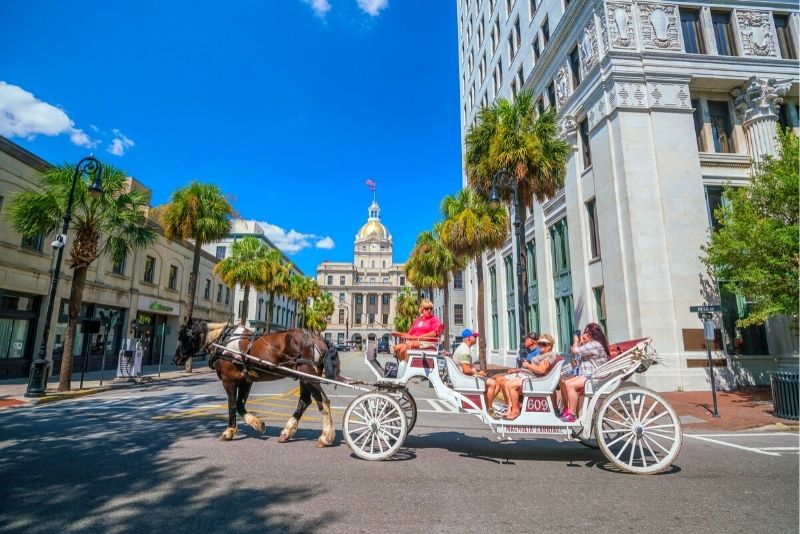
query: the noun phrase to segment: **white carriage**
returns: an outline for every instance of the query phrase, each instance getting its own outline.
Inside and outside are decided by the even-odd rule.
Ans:
[[[630,347],[600,367],[585,386],[578,418],[575,422],[566,422],[557,417],[550,396],[558,385],[564,360],[559,359],[545,376],[527,379],[523,383],[520,415],[513,420],[496,419],[488,413],[484,394],[486,381],[462,373],[459,365],[448,355],[431,350],[411,350],[403,375],[395,378],[385,378],[383,370],[368,350],[365,354],[365,363],[376,375],[375,389],[357,396],[346,409],[343,420],[344,439],[356,456],[368,460],[381,460],[391,458],[399,449],[416,422],[416,404],[406,386],[415,376],[429,380],[437,397],[462,413],[476,416],[499,437],[513,439],[536,435],[561,436],[601,450],[610,462],[623,471],[640,474],[653,474],[669,468],[679,453],[683,438],[681,423],[673,407],[658,393],[627,381],[632,375],[646,371],[657,358],[648,338],[619,345]]]

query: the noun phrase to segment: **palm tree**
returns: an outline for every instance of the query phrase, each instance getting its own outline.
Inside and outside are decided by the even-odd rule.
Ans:
[[[418,316],[419,300],[417,293],[410,287],[406,286],[398,293],[394,323],[395,330],[399,332],[407,332],[411,327],[413,320]]]
[[[284,295],[288,294],[290,288],[291,272],[291,265],[285,262],[281,253],[275,249],[270,249],[267,255],[265,290],[269,291],[269,297],[266,320],[267,326],[267,332],[271,332],[274,302],[275,295]]]
[[[303,276],[298,274],[293,274],[290,279],[289,293],[292,299],[300,303],[301,311],[301,316],[300,327],[305,328],[308,320],[308,301],[317,297],[322,293],[316,281],[312,278]]]
[[[174,192],[170,202],[163,211],[161,220],[167,239],[181,238],[194,241],[194,248],[192,270],[190,274],[186,324],[190,324],[193,318],[193,311],[197,288],[197,284],[202,246],[207,243],[223,238],[230,233],[233,209],[217,186],[193,181],[189,185]],[[186,360],[186,372],[192,372],[192,357]]]
[[[520,202],[521,242],[525,243],[524,213],[533,209],[534,200],[542,203],[563,187],[567,162],[572,150],[570,144],[557,138],[556,112],[552,106],[539,115],[536,110],[532,92],[523,90],[513,101],[502,99],[480,111],[477,122],[468,130],[465,140],[465,168],[469,185],[484,197],[488,197],[492,184],[492,178],[499,170],[508,170],[516,180]],[[521,290],[526,307],[528,301],[526,257],[523,251],[517,251],[523,280]],[[500,191],[500,195],[507,202],[512,202],[511,188]],[[520,310],[527,324],[527,309]]]
[[[484,284],[482,259],[484,251],[498,248],[503,245],[509,230],[507,213],[504,207],[493,209],[486,200],[472,189],[467,188],[460,191],[454,196],[446,196],[440,206],[444,219],[439,230],[442,240],[455,254],[467,256],[474,260],[476,265],[477,297],[477,323],[479,332],[485,332],[484,299]],[[478,337],[479,357],[482,370],[486,368],[486,337],[482,335]]]
[[[333,312],[334,306],[332,295],[329,293],[324,293],[315,299],[311,307],[308,311],[307,327],[311,330],[318,333],[324,331],[327,326],[327,320]]]
[[[445,339],[449,341],[449,278],[451,274],[463,268],[464,264],[463,256],[454,254],[443,242],[440,237],[440,223],[436,223],[433,231],[426,231],[419,234],[411,259],[413,270],[409,277],[413,277],[419,281],[422,286],[430,289],[439,288],[443,289],[444,305],[442,321],[445,326]]]
[[[87,183],[78,179],[75,188],[71,222],[73,235],[68,264],[73,271],[68,308],[68,320],[62,357],[58,391],[70,391],[71,384],[73,344],[88,268],[101,255],[106,254],[118,261],[131,250],[148,246],[157,238],[154,229],[147,225],[144,213],[148,204],[148,197],[142,190],[131,187],[131,182],[124,171],[107,165],[102,165],[103,192],[96,197],[89,193]],[[40,176],[42,191],[25,191],[16,196],[9,207],[8,219],[14,229],[26,237],[51,234],[57,230],[65,214],[67,200],[72,183],[74,170],[73,166],[66,164],[43,171]]]
[[[237,284],[243,286],[244,294],[240,319],[240,324],[245,326],[249,312],[249,297],[251,286],[259,290],[264,290],[266,283],[267,260],[268,248],[257,238],[253,236],[247,236],[233,243],[232,254],[215,265],[213,271],[220,276],[228,286],[233,287]]]

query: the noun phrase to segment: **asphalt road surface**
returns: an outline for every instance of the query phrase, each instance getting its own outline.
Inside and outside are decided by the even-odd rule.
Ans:
[[[785,432],[750,432],[719,434],[686,434],[682,451],[669,472],[645,477],[620,473],[599,452],[576,443],[546,438],[500,443],[475,417],[455,413],[422,382],[411,387],[419,409],[418,423],[394,459],[373,463],[356,458],[341,438],[341,416],[357,392],[329,387],[338,439],[332,448],[315,448],[322,422],[314,404],[308,410],[293,441],[279,445],[277,436],[296,405],[296,381],[255,384],[248,408],[269,424],[263,435],[240,423],[239,432],[231,443],[217,440],[228,420],[222,387],[213,374],[198,375],[30,408],[7,409],[0,414],[0,532],[48,533],[65,532],[137,533],[144,532],[365,532],[798,532],[798,434]],[[366,376],[361,354],[344,354],[343,374]]]

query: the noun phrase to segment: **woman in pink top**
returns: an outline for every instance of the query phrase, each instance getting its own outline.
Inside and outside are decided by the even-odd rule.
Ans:
[[[439,319],[433,315],[433,303],[428,300],[423,300],[420,305],[420,316],[414,320],[408,333],[396,333],[394,334],[406,340],[402,343],[396,344],[394,348],[396,358],[401,362],[398,372],[398,376],[402,376],[402,371],[405,369],[403,364],[407,358],[407,353],[409,349],[418,348],[435,348],[438,342],[438,338],[442,330],[443,326]]]

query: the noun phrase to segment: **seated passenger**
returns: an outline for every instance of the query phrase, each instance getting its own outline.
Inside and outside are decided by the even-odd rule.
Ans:
[[[540,351],[539,347],[536,344],[536,340],[540,338],[536,332],[530,332],[525,338],[524,343],[526,355],[518,355],[516,359],[516,368],[523,368],[523,362],[530,362],[535,357],[539,355]]]
[[[397,377],[402,377],[405,371],[408,350],[418,348],[436,348],[438,344],[438,338],[443,327],[442,323],[433,314],[433,303],[428,300],[422,300],[420,307],[420,316],[414,320],[408,333],[395,333],[395,335],[404,339],[404,343],[395,344],[394,351],[395,356],[399,361]]]
[[[550,334],[543,334],[537,342],[540,353],[529,362],[525,359],[522,363],[523,368],[515,373],[506,375],[503,387],[503,391],[509,407],[506,419],[515,419],[521,412],[521,407],[520,402],[522,395],[522,386],[525,379],[545,375],[558,358],[558,354],[553,351],[554,339]],[[555,392],[553,392],[552,399],[555,407]]]
[[[471,331],[470,329],[464,329],[461,334],[462,340],[461,344],[456,348],[453,354],[453,359],[460,365],[461,371],[465,374],[470,376],[485,377],[487,372],[476,369],[474,365],[475,361],[472,355],[471,348],[476,344],[479,333]]]
[[[574,336],[573,345],[571,349],[572,354],[580,359],[579,373],[577,376],[563,377],[560,383],[560,387],[565,408],[563,413],[562,420],[572,422],[576,420],[577,414],[578,401],[585,383],[592,375],[597,368],[608,360],[610,353],[608,343],[600,325],[596,323],[589,323],[580,337]]]
[[[487,406],[491,411],[494,400],[497,395],[504,387],[509,376],[520,371],[516,368],[508,369],[508,374],[500,374],[488,379],[486,385]],[[523,341],[524,347],[527,352],[525,360],[527,361],[527,356],[534,352],[538,353],[537,338],[533,332],[526,335]],[[505,403],[509,403],[508,398]]]

